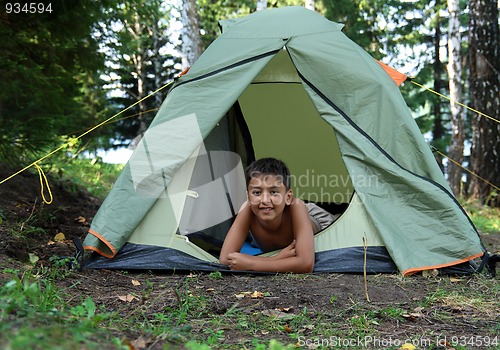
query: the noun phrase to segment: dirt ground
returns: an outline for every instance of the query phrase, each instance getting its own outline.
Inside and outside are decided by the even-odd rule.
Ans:
[[[215,279],[207,273],[177,274],[167,273],[159,274],[102,270],[83,270],[57,282],[78,300],[88,295],[100,306],[117,311],[125,318],[136,312],[139,305],[153,314],[177,304],[179,287],[187,281],[190,289],[202,293],[210,302],[210,308],[214,315],[221,315],[237,305],[248,313],[286,311],[296,315],[306,308],[308,315],[325,319],[330,324],[335,324],[340,329],[353,327],[353,317],[358,317],[360,308],[377,316],[370,326],[382,339],[413,339],[420,336],[424,342],[420,348],[435,348],[436,339],[448,339],[440,348],[461,348],[449,343],[450,337],[498,336],[500,315],[497,302],[490,308],[471,305],[440,301],[422,308],[422,303],[439,290],[448,290],[468,288],[484,288],[484,278],[439,276],[431,277],[415,276],[404,278],[398,275],[378,275],[368,276],[367,285],[370,302],[366,300],[364,279],[362,275],[328,274],[313,274],[305,276],[280,276],[224,275],[222,279]],[[6,283],[5,269],[20,269],[34,259],[38,258],[37,265],[50,265],[52,256],[73,256],[76,251],[72,242],[74,238],[84,239],[90,223],[101,202],[80,191],[75,191],[70,184],[58,184],[54,181],[50,181],[54,202],[50,205],[44,204],[41,199],[39,178],[35,175],[25,172],[0,185],[0,234],[0,284]],[[224,338],[220,343],[237,344],[246,344],[237,328],[224,330]],[[483,243],[491,253],[500,250],[500,234],[482,236]],[[270,334],[257,332],[254,336],[263,340],[274,338],[290,344],[289,335],[282,331]],[[402,318],[380,315],[380,310],[386,310],[391,307],[397,307],[408,311]],[[161,341],[146,338],[145,343],[150,349],[162,349]],[[241,292],[262,292],[263,296],[257,298],[241,297]],[[131,294],[144,296],[129,302],[119,297]],[[12,173],[0,168],[0,179],[4,179]],[[145,335],[137,334],[123,334],[119,336],[135,339]],[[191,331],[203,335],[203,330],[195,325]],[[64,239],[58,242],[55,237],[59,233],[64,233]],[[10,231],[14,227],[23,234],[13,235]],[[462,348],[483,348],[470,344]],[[301,329],[299,333],[307,335],[308,329]],[[372,348],[384,348],[387,346],[373,346],[365,345]],[[432,340],[434,345],[428,346],[427,340]],[[137,286],[132,280],[141,282]]]

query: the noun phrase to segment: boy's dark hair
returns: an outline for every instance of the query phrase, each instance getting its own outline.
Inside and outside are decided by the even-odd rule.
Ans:
[[[280,177],[287,191],[290,189],[290,173],[289,169],[283,161],[273,158],[263,158],[253,161],[246,169],[246,180],[247,188],[250,181],[253,177],[257,177],[263,175],[272,175]]]

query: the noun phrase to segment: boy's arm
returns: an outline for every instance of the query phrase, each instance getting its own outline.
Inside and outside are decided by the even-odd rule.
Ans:
[[[237,253],[238,250],[234,251],[226,256],[227,265],[234,270],[250,270],[268,272],[283,272],[308,273],[313,271],[315,255],[314,252],[314,237],[308,213],[304,203],[301,200],[295,199],[290,207],[293,228],[295,236],[295,242],[283,249],[281,253],[274,257],[267,257],[253,256]]]
[[[225,265],[229,265],[228,255],[232,253],[239,252],[242,247],[250,229],[251,210],[247,203],[245,202],[238,213],[233,223],[224,240],[223,244],[219,258],[220,263]]]

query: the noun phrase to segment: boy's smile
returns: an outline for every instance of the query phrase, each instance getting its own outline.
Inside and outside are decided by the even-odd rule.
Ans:
[[[272,175],[260,175],[262,176],[252,177],[248,185],[248,190],[247,194],[248,198],[248,202],[253,212],[259,220],[266,221],[273,221],[277,219],[281,220],[281,216],[286,205],[291,203],[292,197],[291,189],[287,191],[280,176]]]

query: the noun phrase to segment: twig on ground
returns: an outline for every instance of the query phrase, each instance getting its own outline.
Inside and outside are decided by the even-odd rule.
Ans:
[[[363,237],[364,256],[364,264],[363,268],[364,276],[364,284],[366,299],[369,302],[371,302],[369,297],[367,285],[367,250],[366,239],[367,238]]]

